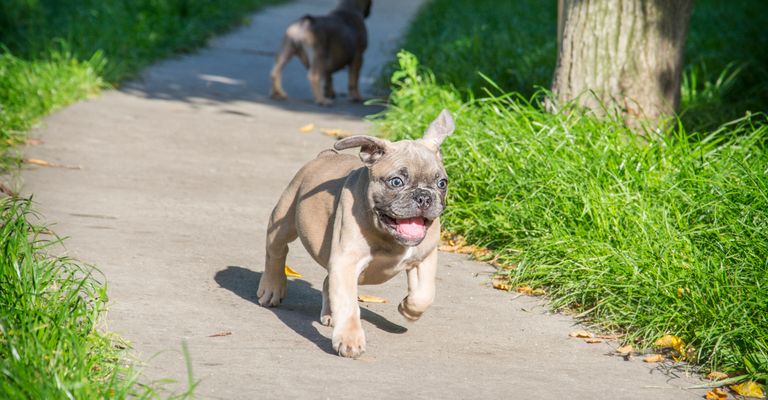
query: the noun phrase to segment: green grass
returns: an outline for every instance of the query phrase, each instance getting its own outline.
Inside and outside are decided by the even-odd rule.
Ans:
[[[575,113],[548,114],[540,103],[549,87],[555,63],[555,2],[498,2],[490,0],[432,0],[416,16],[402,46],[407,52],[400,53],[392,77],[391,108],[378,120],[384,132],[392,138],[417,137],[444,106],[455,112],[458,131],[444,144],[444,156],[451,181],[444,227],[474,244],[490,248],[502,263],[515,268],[499,271],[507,274],[513,286],[525,284],[545,289],[553,307],[572,311],[599,329],[624,333],[626,341],[648,348],[661,334],[677,334],[692,348],[692,361],[707,370],[720,370],[768,383],[768,122],[768,36],[762,16],[768,12],[767,4],[696,0],[686,50],[680,119],[666,131],[639,141],[621,121],[588,117]]]
[[[147,398],[154,395],[153,389],[138,385],[136,372],[125,363],[126,352],[116,339],[102,332],[98,326],[106,306],[106,287],[94,278],[94,270],[65,257],[56,257],[47,253],[59,242],[51,239],[45,228],[32,224],[36,217],[30,210],[30,200],[0,199],[0,246],[3,256],[0,260],[0,369],[0,399],[82,399],[138,397]]]
[[[419,136],[443,106],[454,111],[458,130],[444,145],[444,156],[451,181],[444,225],[448,231],[465,236],[470,243],[488,247],[507,265],[517,265],[507,272],[512,283],[545,288],[554,308],[572,310],[600,329],[626,333],[625,340],[646,346],[666,332],[679,336],[694,349],[696,361],[707,369],[722,370],[767,382],[768,374],[768,133],[764,115],[747,116],[710,132],[687,132],[681,123],[660,136],[638,141],[621,121],[594,119],[573,113],[547,114],[540,105],[516,93],[491,95],[467,101],[458,88],[439,84],[431,72],[419,66],[414,56],[404,52],[399,55],[400,67],[394,74],[390,108],[380,121],[383,130],[395,139]]]
[[[115,84],[134,75],[143,67],[174,52],[189,51],[204,44],[213,35],[244,21],[245,15],[256,8],[280,0],[218,0],[214,1],[194,0],[6,0],[0,6],[0,157],[0,168],[8,169],[16,160],[8,155],[9,147],[23,142],[26,133],[39,119],[53,110],[94,94],[104,87]]]
[[[528,98],[540,88],[550,88],[556,60],[556,2],[552,1],[432,0],[418,14],[405,37],[403,48],[416,55],[422,64],[430,68],[440,83],[455,85],[466,99],[474,95],[484,95],[487,83],[478,73],[485,74],[506,92],[515,91]],[[682,95],[681,118],[689,130],[712,129],[724,122],[743,116],[746,111],[768,111],[768,35],[763,15],[768,14],[768,2],[725,2],[714,0],[697,0],[694,5],[685,53],[686,62]]]

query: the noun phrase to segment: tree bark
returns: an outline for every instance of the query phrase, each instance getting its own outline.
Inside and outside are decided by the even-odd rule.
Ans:
[[[656,123],[664,116],[672,115],[678,109],[680,98],[680,84],[683,61],[683,51],[693,0],[558,0],[558,23],[558,59],[553,80],[554,107],[575,99],[576,103],[593,111],[599,115],[618,114],[633,127],[641,119]]]

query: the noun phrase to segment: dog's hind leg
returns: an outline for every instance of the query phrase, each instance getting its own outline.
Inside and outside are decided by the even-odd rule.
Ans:
[[[359,102],[363,100],[359,92],[358,85],[360,72],[362,65],[363,61],[362,54],[355,56],[349,65],[348,78],[349,78],[348,85],[350,99],[355,102]]]
[[[265,268],[258,287],[257,294],[259,304],[270,307],[279,305],[286,294],[287,278],[285,272],[285,262],[288,251],[288,244],[298,238],[295,221],[295,196],[287,194],[291,191],[296,191],[295,185],[289,185],[273,211],[271,215],[267,233],[266,245]]]
[[[295,47],[291,40],[286,33],[281,47],[276,57],[276,60],[270,74],[272,82],[271,93],[271,97],[277,99],[284,99],[288,97],[282,86],[282,70],[285,64],[292,58],[295,53]]]

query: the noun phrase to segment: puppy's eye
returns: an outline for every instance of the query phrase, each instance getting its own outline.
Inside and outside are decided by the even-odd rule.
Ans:
[[[390,179],[389,178],[388,182],[390,186],[397,188],[402,187],[404,184],[403,180],[399,177],[394,177]]]
[[[446,188],[448,183],[447,179],[443,179],[445,178],[438,180],[437,185],[438,188],[440,189],[444,189]]]

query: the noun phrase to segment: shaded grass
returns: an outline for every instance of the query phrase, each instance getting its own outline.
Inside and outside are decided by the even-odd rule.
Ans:
[[[3,255],[0,259],[0,368],[0,397],[8,399],[69,399],[121,398],[131,397],[146,398],[154,396],[153,389],[137,385],[135,372],[124,361],[126,354],[115,338],[101,332],[97,326],[106,306],[106,287],[93,278],[94,270],[65,257],[56,257],[48,254],[49,249],[58,243],[49,239],[45,229],[30,222],[35,217],[31,210],[30,200],[0,199],[0,247]]]
[[[421,9],[411,25],[402,46],[433,71],[439,82],[456,86],[465,99],[483,94],[488,85],[479,73],[486,75],[506,92],[517,92],[528,99],[540,88],[550,88],[556,60],[556,2],[535,0],[508,2],[489,0],[432,0]],[[681,119],[689,130],[713,129],[723,123],[744,115],[746,111],[768,112],[768,32],[765,28],[768,3],[752,2],[723,2],[715,0],[697,0],[694,5],[685,52],[685,81],[682,86]]]
[[[213,35],[245,21],[245,14],[264,4],[274,3],[280,0],[102,0],[7,0],[0,3],[0,156],[0,167],[6,169],[17,160],[6,153],[11,146],[22,142],[26,132],[43,116],[58,108],[84,98],[134,75],[143,67],[174,52],[189,51],[202,45]]]
[[[456,113],[457,131],[444,145],[443,153],[450,178],[449,205],[444,216],[445,229],[465,236],[469,242],[493,249],[504,264],[517,266],[507,272],[512,283],[546,288],[554,308],[571,308],[604,330],[626,332],[626,339],[647,345],[666,332],[677,335],[691,345],[697,361],[707,368],[748,375],[753,379],[768,380],[768,222],[768,126],[763,115],[746,116],[710,132],[686,132],[681,123],[660,135],[640,142],[620,121],[595,119],[573,113],[547,114],[537,102],[515,93],[499,93],[468,101],[454,87],[437,84],[433,73],[419,67],[415,57],[404,52],[399,55],[400,69],[394,73],[391,107],[379,124],[393,139],[419,137],[430,120],[445,106]]]

